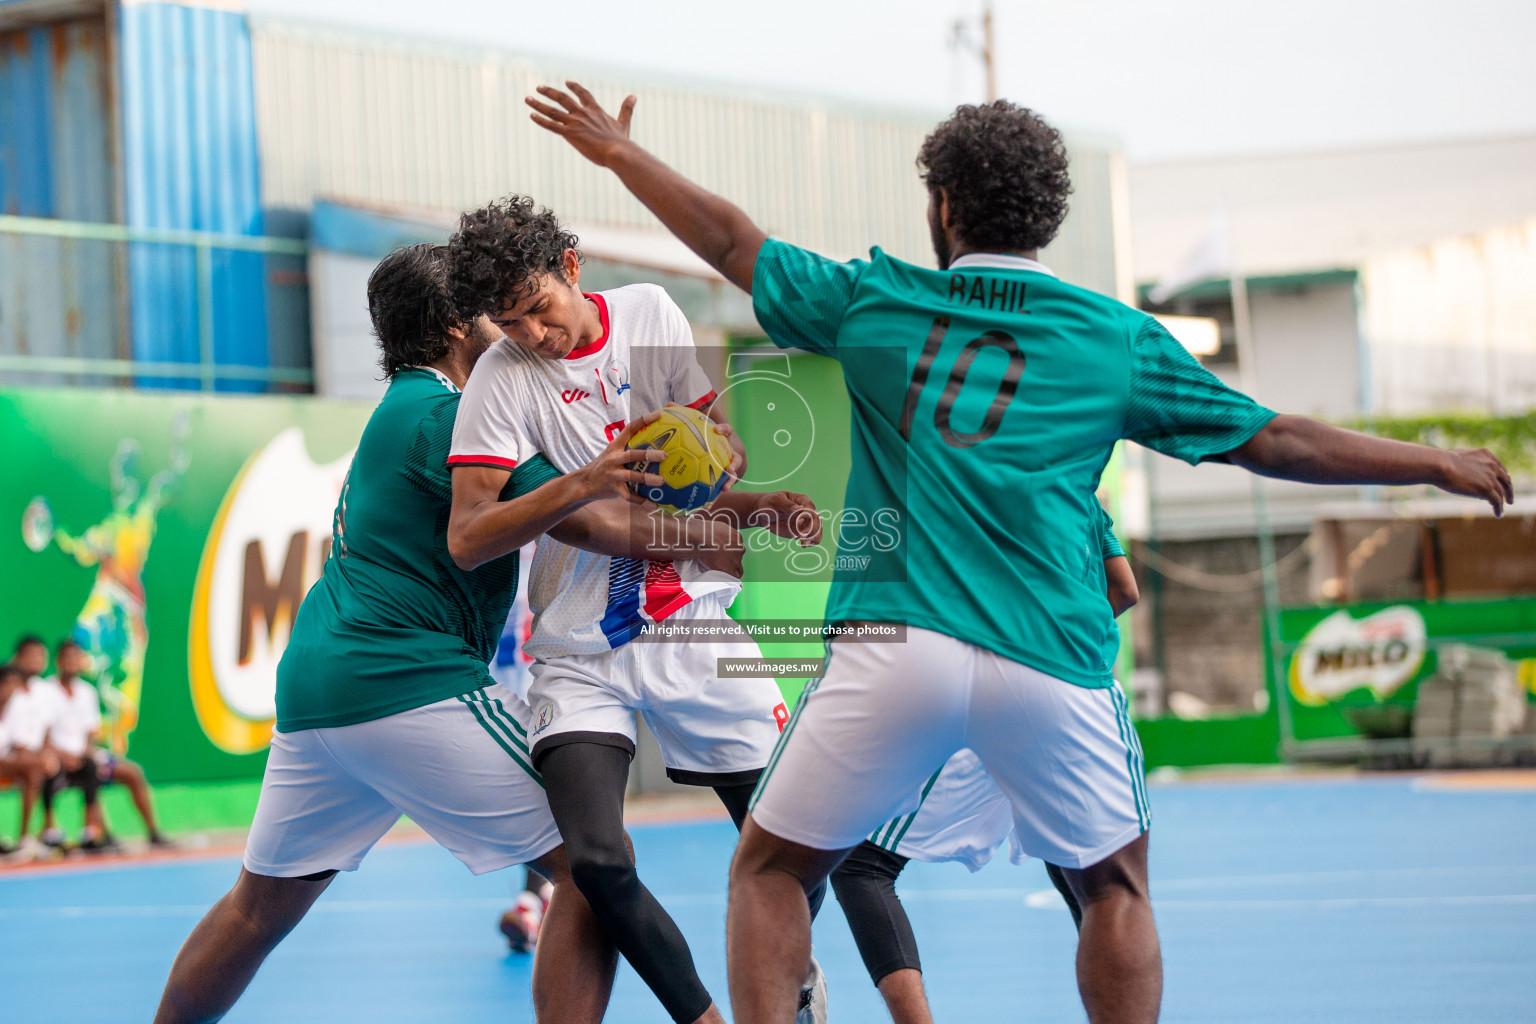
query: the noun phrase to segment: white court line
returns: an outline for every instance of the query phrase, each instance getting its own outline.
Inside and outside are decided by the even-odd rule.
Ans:
[[[1536,872],[1536,864],[1490,865],[1471,867],[1439,866],[1417,868],[1357,869],[1326,871],[1202,877],[1163,880],[1154,876],[1150,881],[1154,891],[1169,889],[1191,889],[1238,884],[1263,884],[1368,879],[1379,879],[1391,877],[1416,877],[1440,875],[1452,875],[1459,878],[1474,874],[1521,872]]]
[[[1500,906],[1536,903],[1536,892],[1498,895],[1307,898],[1260,900],[1248,899],[1208,900],[1163,900],[1153,897],[1153,906],[1156,911],[1181,910],[1240,910],[1245,911],[1314,909],[1325,910],[1373,907],[1478,906]],[[1055,888],[1031,891],[1022,902],[1031,909],[1060,909],[1066,905]]]
[[[1472,895],[1190,900],[1153,898],[1154,910],[1243,910],[1352,909],[1365,907],[1404,908],[1432,906],[1500,906],[1536,904],[1536,893]],[[200,905],[149,905],[0,908],[0,919],[80,919],[202,917],[209,907]],[[451,899],[323,900],[315,905],[310,913],[396,913],[404,911],[427,911],[444,908],[499,909],[509,906],[508,898],[461,898]],[[1065,905],[1056,889],[926,889],[901,892],[903,902],[995,902],[1019,900],[1029,909],[1058,910]],[[664,906],[725,905],[724,892],[717,894],[689,894],[657,896]]]
[[[0,908],[0,920],[22,918],[121,918],[200,917],[207,912],[211,904],[190,905],[124,905]],[[360,913],[393,912],[442,908],[504,909],[512,904],[512,896],[502,898],[408,899],[382,900],[321,900],[314,905],[309,913]]]

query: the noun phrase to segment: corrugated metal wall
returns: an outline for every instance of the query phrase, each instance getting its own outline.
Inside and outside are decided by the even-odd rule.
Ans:
[[[136,227],[188,229],[252,235],[263,233],[251,64],[251,43],[246,17],[237,12],[154,3],[126,3],[120,13],[121,90],[127,223]],[[136,359],[195,363],[199,357],[196,256],[188,247],[134,243],[129,265],[133,296],[133,346]],[[217,363],[252,366],[269,364],[265,256],[217,250],[212,252],[213,356]],[[145,386],[195,387],[197,382],[145,379]],[[230,384],[229,390],[261,390],[259,383]]]
[[[114,186],[107,34],[104,20],[89,19],[0,33],[0,213],[102,222],[114,220]],[[108,242],[0,234],[0,326],[0,354],[119,358],[125,345],[117,286],[120,252]],[[34,374],[27,381],[42,383]]]
[[[932,265],[925,215],[926,196],[913,166],[919,143],[939,118],[911,112],[842,109],[813,102],[728,93],[701,85],[660,84],[477,49],[399,40],[253,17],[252,31],[264,201],[271,207],[305,209],[319,196],[382,206],[457,211],[513,190],[530,194],[575,222],[655,229],[655,219],[610,176],[530,123],[522,100],[537,85],[577,76],[611,106],[631,91],[641,97],[633,129],[637,139],[688,175],[742,204],[768,231],[838,257],[863,255],[874,242],[898,257]],[[1062,239],[1051,251],[1072,281],[1116,293],[1108,147],[1074,146],[1077,191]]]

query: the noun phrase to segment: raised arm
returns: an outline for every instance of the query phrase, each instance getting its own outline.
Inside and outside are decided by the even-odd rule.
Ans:
[[[1512,481],[1502,462],[1487,449],[1446,450],[1362,434],[1305,417],[1280,414],[1244,444],[1226,454],[1226,461],[1264,476],[1317,484],[1365,484],[1398,485],[1430,484],[1448,492],[1488,501],[1497,516],[1514,497]]]
[[[757,253],[768,236],[739,207],[691,182],[629,139],[629,126],[637,98],[631,94],[622,102],[617,119],[607,113],[581,84],[567,80],[569,92],[545,85],[537,88],[544,100],[528,97],[526,101],[534,111],[533,122],[561,136],[594,163],[612,170],[627,187],[668,229],[732,283],[750,294]]]

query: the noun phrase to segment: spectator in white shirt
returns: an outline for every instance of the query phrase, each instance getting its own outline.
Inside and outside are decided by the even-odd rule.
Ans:
[[[79,676],[86,664],[85,652],[74,641],[66,640],[59,644],[54,655],[58,678],[41,683],[50,703],[48,745],[57,754],[63,770],[48,780],[43,789],[45,824],[43,843],[53,846],[63,841],[53,814],[52,799],[60,790],[72,785],[80,788],[85,799],[85,826],[80,847],[86,850],[111,850],[118,845],[107,829],[97,796],[100,787],[118,782],[128,788],[136,808],[144,822],[152,846],[162,847],[172,845],[159,831],[145,777],[139,766],[97,747],[102,727],[98,690]]]
[[[18,828],[18,857],[31,858],[43,850],[36,838],[27,835],[31,822],[32,808],[37,802],[47,778],[57,772],[60,766],[56,757],[46,746],[46,716],[34,690],[48,662],[47,648],[37,636],[25,636],[16,644],[11,665],[21,674],[0,716],[9,752],[7,759],[16,768],[0,772],[22,786],[20,822]]]
[[[27,841],[26,830],[33,806],[41,792],[47,777],[57,770],[57,761],[42,751],[43,730],[37,727],[35,710],[25,673],[14,664],[0,665],[0,788],[17,785],[21,790],[21,813],[16,845],[0,839],[0,856],[11,857],[18,854],[31,855],[35,853],[36,840]]]
[[[92,742],[101,725],[98,693],[93,687],[78,678],[84,664],[83,651],[71,641],[64,641],[55,650],[56,676],[32,684],[32,689],[42,708],[47,726],[47,746],[58,758],[60,769],[47,780],[42,793],[44,820],[42,843],[58,849],[64,845],[64,836],[57,824],[53,804],[58,793],[67,788],[79,788],[83,797],[85,822],[79,845],[82,850],[94,851],[114,848],[116,844],[106,832],[98,800],[99,781],[96,762],[92,756]]]

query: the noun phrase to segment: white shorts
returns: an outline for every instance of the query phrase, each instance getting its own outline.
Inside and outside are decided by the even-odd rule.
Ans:
[[[533,711],[532,747],[538,756],[554,746],[574,742],[624,743],[632,755],[636,738],[635,712],[640,712],[659,745],[669,778],[682,784],[719,786],[752,783],[765,765],[789,716],[776,682],[770,678],[720,678],[717,673],[718,658],[761,658],[761,651],[740,627],[737,641],[633,641],[609,652],[561,656],[534,663],[528,695]],[[724,605],[706,598],[687,605],[665,621],[676,625],[694,619],[725,620]]]
[[[880,825],[866,838],[881,848],[905,858],[931,863],[951,861],[962,863],[973,873],[989,863],[998,847],[1015,832],[1011,803],[972,750],[964,749],[955,753],[925,785],[917,809]],[[1015,834],[1011,858],[1015,864],[1027,859]]]
[[[821,850],[852,849],[882,823],[917,810],[926,781],[959,749],[972,748],[1009,802],[1021,852],[1069,869],[1091,866],[1128,844],[1150,826],[1141,754],[1120,688],[1089,689],[1073,686],[981,648],[932,631],[909,627],[904,644],[841,640],[831,645],[825,677],[808,686],[753,798],[753,820],[774,835]]]
[[[531,768],[526,737],[527,708],[506,688],[498,684],[461,696],[356,725],[275,733],[244,857],[244,866],[255,874],[292,878],[329,870],[355,870],[370,849],[404,813],[476,874],[534,860],[561,845],[540,778]]]

